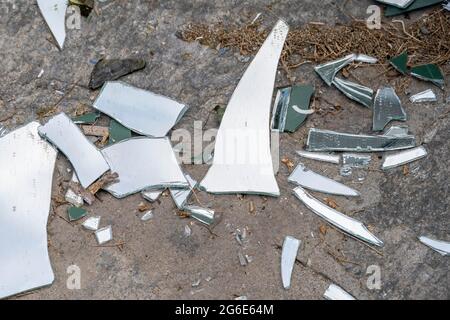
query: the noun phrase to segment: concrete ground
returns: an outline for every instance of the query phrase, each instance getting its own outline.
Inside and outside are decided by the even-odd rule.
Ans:
[[[294,151],[303,148],[309,127],[314,127],[356,133],[371,133],[372,112],[347,99],[333,88],[327,87],[314,73],[311,65],[305,65],[293,71],[297,83],[311,82],[316,86],[316,95],[343,106],[337,114],[313,114],[297,133],[281,135],[280,158],[289,158],[296,164],[301,161],[314,170],[359,190],[362,196],[358,200],[315,193],[318,198],[333,198],[339,210],[362,221],[386,244],[377,252],[331,228],[324,229],[325,222],[304,207],[292,194],[293,185],[287,182],[288,170],[282,163],[277,178],[281,191],[280,198],[218,196],[198,192],[199,201],[221,214],[222,220],[211,233],[199,224],[180,218],[170,197],[162,197],[160,202],[153,204],[155,218],[143,224],[137,208],[142,199],[138,194],[119,200],[102,191],[97,202],[87,208],[89,213],[102,216],[102,225],[112,224],[115,242],[124,246],[98,247],[92,233],[84,230],[79,223],[69,223],[64,220],[67,205],[51,211],[48,226],[49,252],[56,278],[51,286],[20,297],[20,299],[230,299],[244,295],[251,299],[320,299],[330,282],[337,284],[359,299],[450,299],[449,260],[419,243],[417,237],[423,234],[449,241],[449,169],[450,123],[446,98],[450,93],[425,82],[411,80],[408,90],[412,94],[431,87],[438,95],[438,103],[411,104],[404,92],[398,92],[409,118],[407,124],[420,143],[427,137],[428,157],[409,166],[409,174],[404,175],[402,168],[381,172],[379,155],[374,156],[370,170],[355,170],[350,177],[340,177],[339,166],[298,158]],[[59,110],[71,113],[80,103],[91,105],[98,93],[87,88],[94,61],[105,55],[112,58],[140,57],[148,62],[147,68],[122,79],[130,84],[172,97],[189,105],[190,109],[176,128],[185,128],[193,132],[194,121],[205,121],[216,104],[225,106],[248,63],[233,50],[223,54],[195,43],[186,43],[175,36],[176,31],[189,22],[216,23],[246,23],[262,11],[263,25],[270,29],[279,15],[295,28],[313,20],[330,24],[351,22],[347,13],[364,20],[370,0],[348,1],[344,11],[338,10],[341,1],[286,0],[270,1],[259,0],[237,1],[202,0],[194,1],[157,0],[120,1],[107,0],[99,5],[99,15],[93,14],[89,20],[83,19],[79,30],[69,30],[64,51],[57,51],[48,29],[35,4],[25,5],[18,1],[7,1],[0,6],[5,13],[0,21],[0,75],[0,123],[11,129],[35,119],[47,108],[58,104]],[[280,276],[280,245],[287,234],[303,240],[289,291],[282,288]],[[355,69],[355,75],[371,88],[394,83],[400,78],[374,77],[383,70],[380,65]],[[54,196],[70,177],[66,170],[71,164],[60,154],[57,162],[54,186]],[[66,285],[68,267],[75,264],[81,269],[81,290],[69,290]],[[381,289],[366,285],[369,279],[368,267],[376,265],[381,272]],[[184,165],[184,170],[199,181],[207,173],[208,165]],[[236,242],[233,232],[248,228],[247,240],[243,248]],[[240,266],[237,254],[239,250],[252,258],[246,267]],[[285,74],[279,72],[276,85],[286,84]],[[218,127],[217,122],[210,118],[205,128]],[[184,236],[185,225],[191,226],[192,236]],[[448,64],[444,69],[448,85],[450,68]],[[249,202],[255,203],[255,213],[249,213]],[[100,124],[107,124],[107,117],[102,117]],[[411,14],[413,21],[422,13]],[[191,286],[201,278],[199,286]]]

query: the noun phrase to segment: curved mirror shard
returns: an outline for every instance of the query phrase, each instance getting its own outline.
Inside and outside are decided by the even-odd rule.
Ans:
[[[384,170],[392,168],[409,163],[413,161],[418,160],[427,156],[427,150],[423,146],[399,152],[398,153],[386,156],[386,157],[382,165],[382,169]]]
[[[186,179],[178,164],[170,142],[168,138],[155,138],[137,137],[139,138],[128,139],[107,147],[101,151],[112,170],[119,175],[119,181],[104,188],[116,198],[121,198],[143,190],[156,190],[163,189],[167,187],[184,188],[190,187]]]
[[[373,245],[382,246],[383,242],[376,237],[359,221],[345,215],[327,206],[311,196],[302,187],[296,187],[294,191],[295,196],[305,204],[308,208],[331,224],[352,236]]]
[[[273,169],[270,146],[270,112],[273,89],[279,58],[289,29],[286,23],[280,20],[273,29],[242,77],[229,102],[222,120],[216,139],[213,164],[201,184],[201,188],[212,193],[234,193],[261,194],[273,196],[279,196],[279,189],[273,173]]]
[[[179,121],[186,111],[188,107],[167,97],[153,93],[149,91],[134,87],[125,83],[118,81],[110,81],[105,84],[93,105],[93,107],[111,117],[124,126],[140,134],[152,137],[164,137],[173,126]]]
[[[57,152],[53,147],[39,136],[37,128],[41,124],[33,122],[6,135],[0,139],[0,181],[4,182],[0,184],[0,298],[6,297],[52,284],[54,277],[48,254],[47,243],[47,222],[50,206],[52,181]]]

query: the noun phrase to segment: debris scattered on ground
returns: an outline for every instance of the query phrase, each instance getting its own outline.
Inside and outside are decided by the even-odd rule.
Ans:
[[[42,15],[43,16],[59,47],[62,51],[66,35],[65,26],[65,17],[68,4],[68,0],[37,0],[37,3]]]
[[[299,164],[294,171],[288,178],[288,181],[307,189],[324,193],[347,196],[360,196],[359,192],[353,189],[333,180],[326,177],[318,174],[306,168],[303,164]]]
[[[143,214],[141,218],[142,221],[147,221],[153,219],[154,216],[153,211],[154,210],[149,210]]]
[[[301,243],[301,241],[295,238],[290,236],[286,236],[283,243],[281,259],[281,271],[282,281],[284,289],[289,289],[291,284],[291,278],[297,255],[297,253]]]
[[[52,180],[57,153],[55,149],[38,135],[39,122],[32,122],[19,128],[0,138],[0,148],[1,180],[5,186],[0,193],[0,283],[0,299],[23,292],[49,285],[55,280],[48,254],[47,231],[47,223],[51,201]],[[11,183],[15,184],[18,188],[10,188]]]
[[[427,156],[427,151],[423,146],[419,146],[419,147],[399,152],[394,154],[388,155],[385,158],[382,165],[382,169],[385,170],[403,165],[414,161],[418,160]]]
[[[113,172],[106,172],[105,174],[90,186],[87,190],[93,195],[97,194],[98,191],[107,187],[114,183],[116,183],[121,180],[119,180],[119,176],[117,173]]]
[[[142,202],[140,202],[138,206],[138,211],[141,212],[146,212],[151,209],[151,207],[148,203]]]
[[[428,90],[423,91],[413,95],[410,97],[410,101],[413,103],[433,102],[435,102],[437,101],[437,97],[435,93],[434,93],[432,89],[428,89]]]
[[[288,158],[282,158],[281,161],[288,169],[289,172],[291,172],[295,166],[294,162],[290,159]]]
[[[117,198],[122,198],[141,191],[155,188],[159,189],[168,187],[185,188],[189,185],[178,163],[168,137],[155,139],[143,137],[128,139],[102,149],[102,153],[109,165],[112,172],[118,173],[119,177],[119,181],[103,188]]]
[[[88,187],[104,173],[110,169],[101,153],[93,144],[89,142],[80,130],[65,113],[61,113],[52,118],[44,125],[39,128],[39,134],[57,147],[60,151],[64,153],[71,163],[75,170],[78,178],[81,184],[84,188]]]
[[[408,73],[408,69],[407,65],[408,61],[408,55],[406,51],[401,54],[390,59],[390,64],[399,72],[404,75],[405,75]]]
[[[139,59],[101,59],[96,63],[92,72],[89,87],[93,90],[97,89],[103,86],[107,81],[111,81],[116,80],[124,76],[132,73],[136,71],[144,69],[146,65],[146,61]]]
[[[308,115],[314,112],[314,110],[310,108],[311,99],[314,93],[314,89],[312,85],[298,85],[284,88],[278,90],[272,113],[272,121],[271,128],[280,132],[295,132],[302,124],[306,119]]]
[[[238,252],[238,256],[239,262],[241,266],[247,266],[249,262],[248,261],[246,257],[240,249]]]
[[[98,119],[100,117],[100,113],[96,112],[91,112],[93,113],[89,113],[73,117],[72,120],[75,124],[89,124],[91,125],[95,123]]]
[[[112,228],[109,224],[109,226],[98,229],[95,233],[96,238],[99,245],[102,245],[112,240],[113,238],[112,232]]]
[[[450,11],[450,2],[449,1],[445,1],[447,2],[443,3],[443,8],[448,11]]]
[[[395,92],[394,88],[388,87],[383,87],[378,90],[374,100],[373,109],[373,124],[372,131],[382,131],[390,121],[406,121],[407,119],[406,113],[403,108],[400,99]]]
[[[87,212],[85,209],[77,207],[69,207],[67,211],[68,213],[69,222],[70,221],[76,221],[86,216]]]
[[[369,155],[351,153],[343,153],[342,156],[342,165],[344,166],[348,166],[354,168],[362,168],[367,167],[369,166],[372,159],[373,158]]]
[[[69,188],[66,193],[65,196],[65,200],[76,207],[80,207],[84,204],[84,200],[83,197],[77,194],[70,188]]]
[[[281,56],[281,65],[286,70],[294,69],[308,61],[319,63],[339,58],[343,55],[358,52],[378,58],[382,63],[404,51],[408,51],[414,64],[431,62],[438,64],[444,64],[450,60],[450,39],[447,35],[450,28],[450,17],[441,11],[436,11],[420,18],[416,21],[407,25],[404,29],[395,22],[383,22],[383,28],[379,30],[372,30],[367,28],[366,21],[354,21],[349,25],[338,25],[310,24],[291,30],[289,34]],[[181,33],[181,38],[186,41],[197,41],[212,48],[237,48],[241,55],[253,55],[263,42],[269,32],[262,30],[259,23],[236,26],[220,24],[211,26],[200,24],[192,23],[185,26]],[[426,35],[421,34],[420,28],[427,27],[430,33]]]
[[[185,225],[184,230],[184,237],[190,237],[192,233],[192,232],[191,228],[187,225]]]
[[[93,105],[94,108],[108,115],[126,127],[140,134],[152,137],[164,137],[168,132],[181,118],[188,109],[186,105],[177,102],[169,98],[141,89],[132,86],[122,82],[116,81],[107,81],[103,87],[99,95]]]
[[[306,207],[307,207],[316,214],[324,219],[328,222],[351,236],[355,237],[370,244],[378,246],[383,246],[383,242],[376,237],[360,222],[337,211],[327,206],[311,196],[301,187],[295,187],[294,192],[295,196],[304,203]]]
[[[364,152],[373,152],[395,150],[405,149],[415,147],[416,141],[414,136],[407,134],[407,128],[393,126],[382,135],[375,136],[350,134],[312,128],[310,129],[307,141],[307,147],[309,151],[341,151]]]
[[[184,210],[188,213],[189,216],[207,225],[211,225],[214,223],[215,215],[214,211],[210,209],[204,208],[197,206],[184,206]]]
[[[197,181],[195,180],[187,174],[185,176],[189,184],[189,187],[185,189],[176,189],[170,188],[169,190],[172,197],[178,209],[182,210],[184,207],[193,190],[197,185]]]
[[[426,245],[442,255],[442,256],[446,256],[450,255],[450,242],[443,241],[439,240],[435,240],[424,236],[419,237],[419,239],[422,243]]]
[[[311,152],[303,150],[299,150],[301,151],[296,151],[298,155],[305,158],[310,159],[326,162],[335,164],[339,164],[340,163],[340,159],[339,155],[337,155],[329,153]]]
[[[93,231],[97,231],[99,227],[101,219],[101,217],[99,216],[93,216],[88,218],[82,223],[82,225],[83,227],[88,230]]]
[[[251,201],[249,203],[249,210],[248,210],[250,214],[254,214],[256,212],[256,208],[254,203],[255,202]]]
[[[344,290],[338,286],[334,284],[330,284],[326,291],[325,290],[324,297],[328,300],[355,300],[355,298],[349,294]]]

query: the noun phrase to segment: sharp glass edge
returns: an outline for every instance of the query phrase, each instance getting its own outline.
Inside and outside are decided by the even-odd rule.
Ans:
[[[42,15],[54,37],[57,43],[60,50],[64,49],[63,48],[66,35],[65,26],[65,18],[66,12],[68,5],[68,0],[37,0],[37,3]]]
[[[311,170],[307,169],[303,164],[299,164],[291,174],[288,178],[288,181],[299,185],[304,188],[324,193],[336,195],[349,196],[360,196],[359,192],[338,182],[316,173]]]
[[[432,239],[428,237],[424,236],[420,236],[422,237],[419,237],[420,242],[431,248],[442,255],[442,256],[446,256],[450,255],[450,242],[439,240]]]
[[[301,187],[295,187],[294,192],[295,196],[311,210],[329,223],[333,225],[347,234],[370,244],[378,246],[383,246],[383,242],[371,233],[361,222],[331,208],[316,199],[309,194]]]
[[[337,155],[329,153],[311,152],[303,150],[299,150],[295,152],[300,156],[309,159],[321,161],[335,164],[339,164],[340,163],[340,159],[339,155]]]
[[[407,119],[406,113],[403,108],[401,102],[394,89],[390,87],[381,87],[377,92],[374,100],[373,109],[373,131],[380,131],[384,129],[388,123],[395,120],[398,121],[406,121]]]
[[[291,284],[291,278],[293,269],[297,255],[299,247],[300,247],[301,241],[291,236],[286,236],[283,243],[281,259],[281,273],[283,286],[285,289],[289,289]]]
[[[406,8],[414,2],[416,0],[376,0],[376,1],[384,4],[391,5],[397,7],[401,9],[405,9]]]
[[[437,97],[433,90],[431,89],[429,89],[418,93],[411,96],[409,100],[413,103],[430,102],[435,102],[437,101]]]
[[[373,91],[371,88],[364,86],[360,84],[345,80],[338,77],[335,77],[332,82],[335,86],[337,88],[345,95],[349,98],[371,109],[373,105]]]
[[[410,149],[386,156],[384,160],[382,165],[382,169],[385,170],[399,166],[418,160],[427,156],[427,150],[422,146]]]

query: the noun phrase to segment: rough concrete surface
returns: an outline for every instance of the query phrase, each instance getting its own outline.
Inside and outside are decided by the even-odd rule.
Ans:
[[[281,191],[280,198],[220,196],[197,192],[199,201],[222,215],[222,220],[211,232],[197,223],[179,217],[171,197],[163,197],[153,205],[155,218],[143,223],[137,208],[142,199],[138,194],[119,200],[101,191],[97,202],[87,207],[88,213],[102,216],[102,226],[113,225],[114,243],[123,243],[123,246],[98,247],[92,233],[83,229],[80,224],[65,222],[67,205],[51,209],[48,227],[49,251],[56,278],[51,286],[23,295],[19,299],[230,299],[244,295],[251,299],[321,299],[329,283],[336,283],[359,299],[450,299],[449,260],[419,243],[417,237],[423,234],[449,241],[449,172],[450,123],[446,98],[450,93],[425,82],[412,80],[408,89],[412,94],[431,87],[438,95],[438,103],[411,104],[403,91],[399,93],[408,117],[407,125],[420,142],[435,133],[425,146],[430,156],[409,166],[409,174],[404,175],[402,168],[380,172],[381,154],[374,154],[370,170],[355,170],[350,177],[339,176],[339,166],[298,158],[294,151],[304,147],[308,129],[312,127],[356,133],[371,133],[372,111],[349,100],[335,89],[326,86],[314,73],[311,65],[306,64],[293,71],[297,83],[312,82],[316,88],[316,94],[343,107],[339,113],[315,114],[294,134],[281,134],[280,158],[290,158],[296,164],[301,161],[314,170],[359,190],[362,196],[357,199],[313,193],[320,199],[327,197],[335,200],[339,210],[364,222],[386,245],[377,252],[331,228],[324,235],[318,229],[326,224],[292,196],[292,185],[287,182],[288,170],[282,163],[277,178]],[[347,1],[344,11],[338,9],[345,1],[282,0],[274,1],[255,0],[241,1],[198,0],[194,1],[158,0],[121,1],[105,0],[87,21],[83,17],[80,30],[68,30],[64,51],[58,50],[36,4],[24,4],[20,1],[4,1],[1,7],[0,34],[0,123],[11,129],[35,119],[47,108],[58,104],[59,110],[71,113],[81,102],[90,106],[98,93],[87,88],[93,62],[104,56],[112,58],[138,57],[147,60],[147,68],[122,79],[130,84],[172,97],[189,105],[190,109],[175,128],[185,128],[193,133],[194,121],[202,121],[207,129],[219,126],[212,117],[205,123],[215,106],[226,104],[248,63],[233,49],[223,54],[195,43],[186,43],[175,36],[176,31],[189,22],[237,24],[249,22],[261,11],[264,28],[269,28],[281,16],[293,27],[316,21],[332,24],[350,22],[350,15],[362,19],[366,18],[366,9],[373,1]],[[282,289],[280,273],[280,247],[286,234],[303,240],[289,290]],[[355,69],[355,74],[364,84],[375,89],[382,85],[393,84],[400,78],[375,77],[384,70],[379,65]],[[70,179],[69,162],[59,153],[54,183],[54,195],[62,192],[59,187]],[[69,290],[66,285],[68,267],[75,264],[81,269],[81,290]],[[380,266],[381,289],[367,287],[367,268],[372,265]],[[183,165],[184,170],[199,181],[206,173],[209,165]],[[233,232],[248,227],[248,239],[243,248],[236,242]],[[240,266],[237,254],[239,250],[251,257],[251,262],[245,267]],[[276,86],[287,83],[286,75],[279,71]],[[192,227],[192,236],[184,237],[185,225]],[[449,64],[443,67],[449,85]],[[249,214],[249,204],[253,200],[256,210]],[[424,11],[409,15],[413,21]],[[103,116],[99,123],[108,125],[107,117]],[[201,278],[200,286],[191,285]]]

